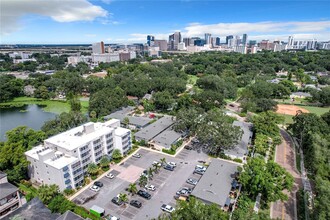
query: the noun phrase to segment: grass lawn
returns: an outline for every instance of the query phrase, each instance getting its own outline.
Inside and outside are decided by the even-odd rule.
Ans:
[[[309,112],[314,113],[318,115],[321,115],[329,111],[330,111],[330,107],[323,107],[307,106],[300,106],[303,108],[307,109]]]
[[[51,100],[45,100],[29,97],[17,97],[19,98],[15,98],[11,101],[3,103],[0,103],[0,107],[3,106],[10,106],[14,107],[17,106],[17,107],[30,104],[44,105],[43,110],[47,112],[51,112],[57,114],[59,114],[63,112],[69,112],[70,110],[70,105],[69,103],[65,101]],[[85,113],[88,111],[88,107],[89,103],[88,101],[81,101],[82,108],[82,112]]]
[[[292,124],[293,122],[292,116],[293,117],[292,115],[281,114],[277,114],[283,116],[285,120],[284,121],[285,124]]]

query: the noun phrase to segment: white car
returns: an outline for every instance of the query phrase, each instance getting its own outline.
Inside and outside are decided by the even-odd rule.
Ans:
[[[154,165],[155,164],[160,167],[163,165],[161,163],[157,161],[153,161],[152,165],[153,164]]]
[[[176,163],[174,162],[170,162],[167,164],[173,166],[171,167],[176,167]]]
[[[156,189],[157,188],[153,185],[146,185],[145,188],[151,191],[155,191]]]
[[[175,211],[175,207],[174,209],[173,207],[169,205],[163,204],[161,207],[162,210],[166,212],[173,213],[171,212]]]
[[[206,171],[206,167],[200,165],[196,165],[195,170],[201,170],[205,172]]]
[[[141,158],[142,155],[138,153],[136,153],[132,155],[132,157],[139,158]]]
[[[91,190],[95,192],[98,192],[100,189],[101,188],[95,185],[93,185],[90,187],[90,191]]]
[[[106,177],[110,179],[113,179],[114,177],[114,175],[110,172],[106,174]]]

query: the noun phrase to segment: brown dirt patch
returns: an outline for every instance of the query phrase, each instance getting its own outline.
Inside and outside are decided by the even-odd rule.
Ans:
[[[309,113],[309,111],[305,109],[298,106],[293,105],[289,105],[279,104],[277,106],[278,108],[276,112],[281,114],[292,115],[296,115],[297,113],[297,111],[302,111],[304,113]]]

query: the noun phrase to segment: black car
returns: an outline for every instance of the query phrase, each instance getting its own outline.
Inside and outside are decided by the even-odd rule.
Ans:
[[[94,185],[99,187],[103,187],[103,183],[99,181],[95,181],[97,182],[94,182]]]
[[[192,146],[188,145],[187,144],[184,148],[188,150],[192,150],[194,148]]]
[[[150,194],[146,191],[142,190],[139,190],[137,194],[142,197],[149,200],[150,198],[151,200],[151,194]]]
[[[164,169],[172,171],[174,170],[174,167],[168,164],[164,166]]]
[[[139,208],[143,205],[142,204],[140,201],[136,200],[131,200],[130,203],[130,205],[135,206],[133,207]]]
[[[123,201],[120,201],[118,197],[114,197],[111,201],[115,204],[119,206],[121,206],[123,203]]]

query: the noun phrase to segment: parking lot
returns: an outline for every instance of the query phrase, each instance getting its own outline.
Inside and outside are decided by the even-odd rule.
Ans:
[[[147,219],[156,218],[162,211],[160,208],[162,204],[167,204],[174,207],[176,203],[174,196],[178,190],[185,186],[191,188],[194,186],[186,183],[187,178],[199,179],[201,176],[197,174],[193,174],[194,168],[199,162],[201,160],[207,161],[208,157],[206,154],[192,150],[183,149],[176,157],[172,157],[145,149],[139,149],[138,153],[142,154],[142,158],[137,158],[131,157],[119,166],[117,165],[111,167],[112,172],[115,176],[115,178],[111,179],[104,177],[100,180],[104,185],[99,192],[94,192],[89,189],[87,189],[77,196],[73,201],[83,206],[89,210],[94,204],[105,209],[106,215],[110,214],[125,220],[126,219]],[[167,162],[175,162],[177,165],[173,172],[160,167],[160,172],[154,174],[153,178],[147,183],[154,185],[157,189],[154,191],[148,191],[152,196],[150,200],[146,200],[138,195],[129,195],[129,200],[136,199],[142,203],[142,208],[136,208],[129,204],[118,206],[110,201],[111,199],[121,193],[130,194],[125,190],[130,183],[138,182],[139,177],[142,172],[152,166],[154,160],[160,161],[160,159],[165,157]],[[138,185],[137,183],[137,188],[141,189]],[[89,200],[85,201],[87,197]]]

